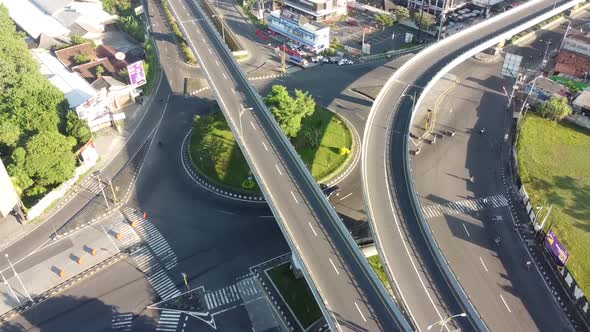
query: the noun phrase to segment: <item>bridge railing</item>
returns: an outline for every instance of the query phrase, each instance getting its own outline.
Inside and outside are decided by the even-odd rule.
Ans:
[[[430,227],[423,214],[420,202],[416,192],[409,157],[409,132],[406,132],[406,139],[404,143],[405,170],[410,190],[412,202],[420,223],[425,232],[425,237],[440,267],[446,276],[448,282],[466,310],[471,319],[479,330],[484,331],[489,330],[479,313],[461,286],[441,250],[434,236]],[[424,88],[416,102],[409,123],[413,122],[416,111],[428,92],[442,76],[472,56],[517,34],[541,22],[582,2],[582,0],[562,2],[555,8],[522,23],[508,28],[508,30],[469,48],[438,71]],[[436,44],[429,47],[408,62],[415,62],[442,47],[446,47],[464,36],[477,30],[486,25],[490,25],[503,18],[501,14],[479,25],[471,27]],[[514,10],[526,10],[535,5],[537,1],[532,1]],[[412,63],[405,67],[406,63],[398,72],[411,67]]]
[[[264,116],[266,121],[270,122],[276,138],[278,138],[282,147],[286,149],[290,157],[296,164],[298,173],[302,176],[310,190],[314,193],[316,199],[320,201],[326,211],[328,211],[329,217],[354,254],[356,259],[361,263],[371,281],[379,291],[381,296],[393,312],[399,325],[403,331],[413,331],[410,325],[391,297],[354,241],[312,176],[289,141],[254,87],[247,78],[225,43],[222,42],[222,37],[214,27],[214,25],[196,0],[190,0],[195,6],[203,18],[204,25],[215,36],[214,41],[225,54],[228,67],[233,67],[236,76],[247,89],[249,94],[255,101],[258,108]],[[271,196],[264,185],[260,187],[273,213],[278,220],[279,226],[291,248],[295,248],[294,254],[302,265],[302,272],[320,308],[330,327],[334,331],[338,331],[333,315],[328,310],[324,299],[318,291],[306,263],[299,253],[300,249],[294,241],[285,225],[287,221],[280,217],[281,213],[272,204]],[[247,152],[243,154],[258,179],[263,179],[259,175],[255,164]],[[248,151],[240,135],[234,135],[242,151]],[[228,121],[234,133],[239,133],[238,126],[232,121],[231,117],[227,116]],[[197,54],[196,49],[189,38],[189,44]],[[181,29],[187,32],[181,23]],[[175,16],[179,16],[173,8]]]

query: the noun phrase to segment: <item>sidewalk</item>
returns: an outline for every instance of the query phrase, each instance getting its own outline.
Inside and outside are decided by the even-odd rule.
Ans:
[[[66,280],[107,259],[117,254],[122,250],[140,241],[139,237],[118,211],[93,227],[87,227],[67,237],[49,242],[45,247],[18,262],[12,262],[19,276],[15,275],[12,268],[8,267],[4,271],[0,271],[6,283],[0,286],[0,315],[28,301],[27,291],[34,298],[60,284]],[[120,238],[116,238],[119,233]]]

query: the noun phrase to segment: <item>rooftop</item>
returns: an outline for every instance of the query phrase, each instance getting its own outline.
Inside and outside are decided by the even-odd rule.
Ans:
[[[564,96],[566,96],[568,92],[568,89],[564,86],[546,77],[540,77],[536,79],[535,83],[535,87],[551,93],[554,94],[558,94]]]
[[[56,56],[66,67],[71,68],[75,67],[78,65],[75,60],[75,57],[79,55],[84,55],[91,61],[97,60],[98,58],[93,48],[91,43],[85,43],[77,45],[54,51]]]
[[[590,44],[590,36],[583,34],[569,34],[567,38],[568,39],[573,39],[577,41],[584,42],[582,43]]]
[[[53,85],[54,85],[63,92],[70,105],[71,108],[75,108],[96,95],[96,90],[78,74],[69,70],[56,58],[49,53],[49,51],[40,49],[34,49],[31,52],[36,60],[39,61],[41,73],[47,77]]]
[[[111,64],[107,58],[102,58],[97,60],[80,65],[73,68],[76,71],[87,81],[91,83],[101,77],[97,72],[98,67],[101,66],[104,71],[101,75],[113,76],[117,75],[118,72],[115,67]]]
[[[27,34],[36,39],[42,33],[50,37],[58,37],[70,34],[70,30],[58,22],[57,20],[43,12],[40,8],[36,6],[28,0],[0,0],[0,3],[3,3],[8,8],[10,16],[20,28],[24,30]]]
[[[561,50],[556,59],[556,71],[563,72],[569,75],[578,76],[582,76],[590,71],[590,58],[567,50]]]

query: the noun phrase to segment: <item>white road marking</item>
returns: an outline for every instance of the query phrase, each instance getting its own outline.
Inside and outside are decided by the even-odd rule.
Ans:
[[[484,268],[487,273],[488,271],[488,270],[484,262],[483,263],[483,259],[480,257],[479,256],[480,261]]]
[[[204,38],[201,38],[203,43],[205,43],[206,42]]]
[[[223,75],[224,79],[227,79],[227,75],[226,77],[225,73],[222,73],[222,77]]]
[[[218,61],[216,59],[215,61],[216,64],[219,68],[220,65]],[[233,89],[232,88],[232,90],[233,90]]]
[[[251,120],[250,123],[253,129],[256,130],[256,128]]]
[[[506,307],[509,312],[511,312],[510,308],[508,307],[507,303],[503,297],[501,293],[500,296],[502,300],[502,301]]]
[[[296,197],[292,191],[290,191],[291,194],[293,198],[296,202],[298,204],[299,204],[298,199],[297,201]]]
[[[279,166],[275,164],[275,166],[279,174],[282,175],[282,173],[279,167],[277,167]]]
[[[263,142],[262,141],[263,146],[267,152],[268,151],[269,151],[265,143]]]
[[[353,194],[351,193],[348,194],[343,197],[339,199],[341,201],[347,198]]]
[[[361,311],[356,301],[354,302],[357,309],[361,316],[364,321],[364,322],[368,322],[367,321],[365,317]]]
[[[208,49],[209,53],[212,55],[213,54],[211,49],[209,47]]]
[[[362,116],[355,112],[354,114],[359,118],[364,121],[365,121],[365,117],[364,119]]]
[[[312,231],[316,237],[318,236],[315,230],[311,224],[312,223],[308,222],[309,225],[312,230]]]
[[[221,210],[215,210],[221,213],[227,214],[230,215],[234,215],[234,213],[232,212]]]
[[[329,260],[335,271],[336,271],[337,275],[339,275],[339,272],[332,260],[330,257]]]
[[[464,223],[462,224],[465,231],[467,234],[469,238],[470,236],[470,234],[467,229]]]
[[[236,95],[236,92],[234,88],[231,89],[233,94]]]

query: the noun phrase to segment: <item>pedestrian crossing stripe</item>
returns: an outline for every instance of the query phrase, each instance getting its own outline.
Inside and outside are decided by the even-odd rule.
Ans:
[[[177,327],[181,317],[182,313],[178,312],[163,310],[160,315],[158,323],[156,327],[156,331],[177,331]]]
[[[162,300],[165,300],[177,296],[181,294],[164,269],[160,269],[148,277],[148,280],[156,292]]]
[[[475,212],[489,208],[496,208],[508,206],[508,200],[502,195],[496,195],[483,198],[472,199],[453,202],[449,202],[442,204],[426,205],[422,207],[423,214],[427,218],[432,218],[444,215],[450,215]]]
[[[111,326],[113,331],[131,331],[133,315],[132,313],[117,313],[113,314],[112,322]]]
[[[131,220],[137,222],[137,230],[138,232],[160,260],[164,263],[165,268],[169,270],[175,267],[178,263],[178,258],[165,239],[153,224],[143,218],[143,216],[138,212],[131,208],[128,207],[123,210]]]
[[[260,291],[254,281],[253,277],[241,280],[234,284],[209,292],[205,293],[205,301],[209,310],[212,310],[224,306],[233,305],[237,302],[243,301],[244,298],[258,295]]]

